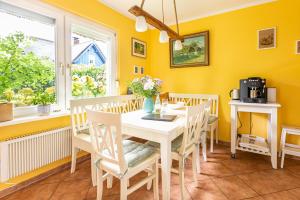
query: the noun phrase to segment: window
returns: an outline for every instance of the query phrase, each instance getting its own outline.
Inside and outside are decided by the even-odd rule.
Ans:
[[[1,0],[0,6],[0,101],[6,100],[13,95],[12,101],[16,108],[14,113],[17,115],[24,115],[36,113],[37,95],[47,93],[53,95],[52,107],[56,110],[63,110],[69,107],[69,100],[73,98],[90,98],[100,96],[117,94],[116,73],[116,36],[114,32],[106,28],[94,23],[72,15],[37,1]]]
[[[71,63],[70,68],[70,73],[71,77],[67,85],[71,89],[72,93],[68,99],[87,98],[99,97],[100,96],[116,94],[116,88],[115,83],[116,79],[115,72],[115,59],[114,48],[115,34],[100,27],[98,27],[94,24],[78,18],[72,17],[68,17],[66,23],[66,38],[70,38],[70,39],[66,46],[70,46],[68,54],[69,56],[67,62]]]
[[[37,96],[43,93],[47,93],[52,96],[52,102],[56,103],[56,49],[56,44],[55,29],[56,19],[42,15],[2,2],[0,2],[0,59],[0,93],[2,99],[11,100],[16,107],[32,106],[37,100]]]

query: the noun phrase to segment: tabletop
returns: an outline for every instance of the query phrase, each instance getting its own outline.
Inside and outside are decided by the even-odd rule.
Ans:
[[[184,126],[184,115],[182,111],[178,111],[167,112],[167,114],[172,114],[177,115],[176,119],[174,121],[170,122],[147,120],[142,119],[143,116],[148,115],[142,110],[137,110],[139,111],[130,112],[122,114],[122,126],[125,126],[134,128],[145,129],[145,130],[157,133],[168,135]]]

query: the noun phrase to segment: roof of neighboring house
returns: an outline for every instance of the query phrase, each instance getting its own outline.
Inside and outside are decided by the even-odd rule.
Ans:
[[[85,42],[77,44],[72,46],[72,60],[73,62],[78,58],[86,51],[92,47],[94,47],[94,48],[101,59],[101,60],[105,62],[106,59],[104,55],[98,45],[94,42],[88,41],[90,42]]]

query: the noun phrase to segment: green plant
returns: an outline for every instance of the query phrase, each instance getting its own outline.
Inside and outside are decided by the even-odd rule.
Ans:
[[[72,95],[76,97],[82,96],[89,97],[103,96],[105,93],[105,84],[106,80],[105,75],[105,66],[101,66],[96,68],[95,66],[75,65],[73,66],[72,75]]]
[[[34,93],[40,93],[49,87],[54,86],[55,76],[55,71],[54,62],[48,58],[41,58],[32,52],[26,52],[32,43],[36,42],[35,41],[27,37],[21,32],[17,32],[4,37],[0,37],[0,95],[9,88],[17,94],[11,100],[16,102],[18,106],[19,105],[31,105],[32,103],[33,94],[28,94],[26,90],[28,87]],[[2,94],[2,98],[6,97]],[[22,90],[26,87],[25,91]]]
[[[56,98],[55,99],[55,95],[54,88],[52,87],[50,88],[48,88],[44,91],[46,92],[37,93],[33,99],[34,106],[35,105],[49,105],[54,103]]]
[[[4,98],[7,102],[11,102],[14,96],[14,91],[11,89],[6,89],[3,93]]]
[[[146,76],[139,79],[139,78],[134,79],[129,85],[129,87],[134,94],[139,96],[143,96],[147,98],[150,98],[156,95],[160,92],[162,81],[159,79],[153,79],[149,76]]]

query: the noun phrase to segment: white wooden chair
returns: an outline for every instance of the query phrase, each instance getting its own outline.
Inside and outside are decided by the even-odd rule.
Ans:
[[[83,150],[89,153],[93,153],[93,150],[89,133],[89,129],[86,116],[86,109],[98,110],[103,111],[116,113],[120,113],[132,111],[137,110],[141,108],[143,103],[143,99],[137,98],[132,95],[126,95],[122,96],[113,96],[93,98],[85,99],[71,100],[70,105],[71,118],[72,128],[72,154],[71,173],[75,173],[76,165],[77,154],[79,150]],[[92,180],[94,187],[96,184],[96,171],[94,166],[92,162],[91,168]],[[110,180],[107,185],[109,188],[112,186],[112,182]],[[91,154],[91,163],[94,159],[94,154]]]
[[[121,130],[121,115],[119,114],[95,111],[87,110],[87,116],[89,123],[90,131],[93,147],[97,160],[95,164],[97,167],[97,199],[102,200],[103,184],[103,180],[110,175],[112,175],[120,180],[120,184],[121,188],[120,197],[121,200],[126,200],[127,196],[144,185],[153,180],[154,184],[153,188],[154,194],[154,198],[158,200],[159,198],[158,183],[158,161],[160,157],[155,148],[147,145],[128,140],[123,140]],[[141,181],[128,188],[127,184],[130,178],[144,170],[148,171],[149,175]],[[107,173],[103,176],[103,171]]]
[[[281,141],[281,157],[282,155],[281,162],[281,168],[283,168],[284,164],[285,154],[287,154],[295,156],[300,156],[300,146],[298,145],[287,143],[286,140],[287,135],[293,135],[300,136],[300,128],[287,126],[284,126],[282,130]]]
[[[169,97],[170,101],[175,103],[180,102],[184,102],[186,106],[190,106],[200,104],[209,100],[211,100],[210,115],[209,114],[208,125],[207,129],[210,133],[210,151],[213,152],[214,138],[214,134],[216,138],[216,143],[218,143],[218,111],[219,97],[218,95],[198,94],[187,94],[173,93],[169,93]]]
[[[192,154],[192,159],[193,177],[196,182],[197,170],[197,166],[200,173],[200,165],[196,164],[200,162],[199,155],[199,148],[196,146],[199,146],[201,127],[203,127],[203,120],[204,110],[205,104],[195,106],[187,107],[186,112],[186,117],[184,133],[172,141],[172,160],[176,160],[179,161],[179,170],[172,168],[172,172],[179,173],[180,180],[181,198],[182,199],[186,198],[186,193],[184,185],[184,163],[187,158]],[[148,142],[146,143],[159,149],[159,144],[154,142]],[[152,186],[148,183],[148,189]]]

